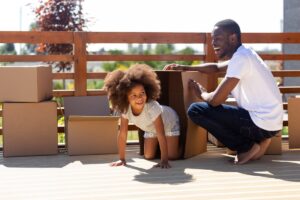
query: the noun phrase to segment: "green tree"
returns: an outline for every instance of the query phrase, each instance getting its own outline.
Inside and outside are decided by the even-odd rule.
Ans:
[[[16,55],[15,45],[12,43],[5,43],[4,45],[0,46],[0,54]]]
[[[37,31],[82,31],[86,25],[86,20],[83,16],[82,9],[82,2],[85,0],[39,0],[39,4],[35,10],[36,18]],[[73,44],[50,44],[44,43],[37,46],[37,52],[43,54],[72,54],[73,50]],[[54,65],[60,73],[60,71],[70,70],[72,66],[70,62],[59,62]]]

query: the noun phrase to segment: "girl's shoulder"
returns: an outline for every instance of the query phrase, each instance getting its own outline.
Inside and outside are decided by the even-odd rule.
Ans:
[[[156,100],[152,100],[146,103],[146,107],[147,109],[151,109],[157,107],[161,107],[161,106]]]

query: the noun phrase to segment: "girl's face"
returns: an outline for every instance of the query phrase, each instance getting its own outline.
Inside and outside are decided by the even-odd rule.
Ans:
[[[127,95],[128,101],[135,115],[141,113],[147,100],[147,96],[143,85],[139,84],[138,84],[131,89]]]

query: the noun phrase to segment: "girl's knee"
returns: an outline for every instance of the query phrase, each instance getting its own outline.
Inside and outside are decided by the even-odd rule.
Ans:
[[[149,154],[144,154],[144,158],[147,160],[151,160],[155,159],[155,155]]]

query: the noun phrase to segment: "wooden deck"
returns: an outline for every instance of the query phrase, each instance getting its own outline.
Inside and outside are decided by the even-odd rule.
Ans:
[[[63,151],[59,155],[49,156],[22,157],[4,158],[0,155],[0,186],[1,190],[0,199],[6,200],[11,199],[43,199],[81,200],[88,199],[116,199],[129,200],[172,199],[181,199],[188,200],[195,199],[250,200],[260,200],[291,199],[296,200],[300,199],[300,150],[288,150],[286,142],[282,145],[284,150],[283,155],[265,156],[262,160],[239,166],[231,164],[232,157],[224,154],[225,150],[209,145],[208,152],[186,160],[172,161],[172,169],[152,169],[153,161],[148,161],[139,156],[137,146],[129,146],[127,153],[129,158],[127,167],[111,168],[108,163],[117,159],[118,155],[69,156]]]

